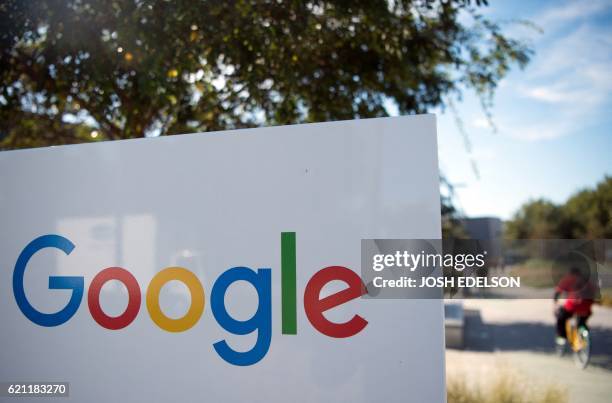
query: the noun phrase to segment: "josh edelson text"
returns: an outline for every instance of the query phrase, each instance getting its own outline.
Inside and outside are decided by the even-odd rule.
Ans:
[[[373,286],[377,288],[520,288],[520,277],[508,276],[490,276],[486,269],[486,252],[474,254],[428,253],[424,251],[417,253],[405,251],[397,251],[391,254],[376,254],[372,256],[372,269],[380,274],[372,279]],[[435,268],[441,268],[446,270],[438,270],[436,275]],[[392,268],[394,275],[387,274]],[[402,275],[400,270],[404,270],[406,275]]]

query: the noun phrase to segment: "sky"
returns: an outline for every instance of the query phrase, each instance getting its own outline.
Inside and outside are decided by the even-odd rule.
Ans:
[[[492,116],[495,129],[490,126],[477,97],[466,91],[462,101],[456,104],[456,116],[449,109],[433,111],[438,115],[438,134],[440,170],[455,187],[455,205],[467,216],[494,216],[509,219],[522,204],[531,199],[544,198],[560,204],[578,190],[592,187],[612,171],[612,0],[489,0],[489,7],[479,8],[488,18],[502,24],[506,35],[528,41],[535,53],[530,63],[522,70],[517,67],[500,83],[495,95]],[[472,145],[470,154],[466,149],[463,137],[455,121],[459,117]],[[540,29],[528,28],[514,21],[528,20]],[[473,171],[476,164],[478,175]]]
[[[491,1],[484,13],[490,19],[504,24],[506,34],[529,41],[535,53],[526,69],[515,68],[501,83],[496,92],[492,114],[496,130],[490,127],[477,97],[467,92],[456,106],[457,116],[448,111],[438,111],[438,133],[440,169],[455,188],[457,206],[468,216],[495,216],[508,220],[525,201],[543,197],[560,204],[576,191],[593,186],[612,172],[612,0],[566,1]],[[460,118],[472,144],[472,154],[467,153],[455,116]],[[528,20],[537,25],[542,32],[511,22],[518,19]],[[471,159],[476,163],[479,175],[474,174]]]

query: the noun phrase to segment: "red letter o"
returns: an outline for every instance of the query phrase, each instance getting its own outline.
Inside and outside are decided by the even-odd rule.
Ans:
[[[88,303],[89,309],[94,320],[103,327],[112,330],[116,330],[121,329],[129,325],[136,317],[139,311],[141,303],[141,294],[139,284],[133,275],[125,269],[118,267],[111,267],[105,269],[97,274],[91,282],[88,292]],[[104,313],[100,305],[99,298],[101,289],[106,282],[112,280],[117,280],[121,282],[126,286],[128,293],[128,304],[126,309],[120,316],[114,317],[109,316]]]

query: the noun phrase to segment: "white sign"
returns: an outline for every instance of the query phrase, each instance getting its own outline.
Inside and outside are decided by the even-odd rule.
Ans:
[[[68,402],[239,402],[333,402],[444,402],[443,306],[441,300],[378,300],[359,298],[364,289],[359,275],[361,238],[440,238],[440,211],[434,115],[300,125],[1,152],[0,158],[0,382],[20,384],[27,382],[68,383]]]

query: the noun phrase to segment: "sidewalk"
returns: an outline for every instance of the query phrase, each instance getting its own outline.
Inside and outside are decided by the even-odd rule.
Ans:
[[[609,402],[612,394],[612,309],[596,306],[590,324],[593,336],[593,364],[585,370],[578,369],[574,364],[570,355],[563,357],[556,357],[553,346],[554,320],[552,313],[552,302],[548,300],[466,300],[464,305],[466,310],[466,346],[464,350],[447,349],[447,377],[463,376],[467,382],[484,382],[507,371],[532,384],[556,384],[567,389],[571,402]]]

